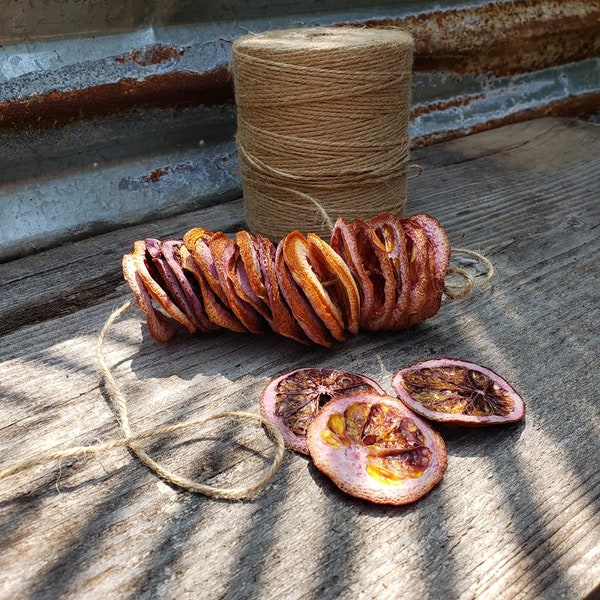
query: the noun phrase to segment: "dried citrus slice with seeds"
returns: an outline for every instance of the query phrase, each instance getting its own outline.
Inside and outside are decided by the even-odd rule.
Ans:
[[[523,399],[508,382],[491,370],[478,364],[458,359],[444,358],[421,361],[397,371],[393,376],[392,385],[401,401],[416,413],[426,418],[436,421],[478,426],[518,421],[525,416],[525,405]]]
[[[320,409],[332,399],[344,395],[362,392],[369,392],[382,395],[386,392],[374,381],[362,375],[340,370],[317,368],[302,368],[283,375],[273,380],[265,387],[259,399],[260,409],[263,416],[279,428],[288,447],[299,452],[308,454],[308,448],[306,444],[306,434],[308,427]]]
[[[444,441],[432,428],[401,403],[397,398],[366,393],[338,397],[325,405],[308,427],[307,443],[314,465],[325,474],[343,491],[353,496],[377,503],[400,505],[414,502],[428,493],[442,478],[447,465],[447,455]]]

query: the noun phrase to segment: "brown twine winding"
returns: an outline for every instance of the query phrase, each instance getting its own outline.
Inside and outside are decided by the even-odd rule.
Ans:
[[[245,217],[250,230],[277,241],[293,229],[325,235],[331,232],[332,222],[341,215],[350,220],[387,212],[402,216],[405,204],[409,153],[408,127],[411,92],[413,41],[409,34],[400,30],[344,27],[291,29],[243,36],[233,43],[230,67],[234,79],[238,122],[237,146],[244,193]]]
[[[446,276],[451,275],[457,275],[463,279],[463,285],[451,283],[447,281],[444,284],[444,292],[450,299],[462,299],[470,293],[475,285],[475,276],[470,272],[460,267],[450,266],[447,271]],[[482,285],[489,281],[494,275],[494,267],[491,261],[483,255],[473,250],[461,248],[451,248],[452,254],[461,254],[469,256],[476,259],[482,263],[486,270],[483,280],[478,280],[478,284]]]
[[[112,312],[106,321],[98,337],[96,352],[99,368],[104,377],[106,390],[117,413],[117,418],[124,437],[98,444],[86,446],[77,446],[65,449],[52,451],[18,463],[0,471],[0,480],[42,464],[58,460],[86,455],[96,455],[111,449],[126,446],[141,462],[166,481],[187,491],[221,499],[240,500],[254,497],[258,491],[269,483],[282,463],[285,450],[284,440],[278,429],[260,415],[246,412],[234,411],[217,413],[167,426],[158,427],[134,434],[130,426],[126,399],[116,382],[105,358],[103,348],[105,339],[113,323],[137,302],[133,299],[128,301]],[[275,446],[275,453],[271,465],[257,482],[242,486],[226,488],[203,484],[177,474],[165,468],[153,459],[139,446],[138,442],[162,436],[187,428],[223,418],[252,420],[265,427]]]

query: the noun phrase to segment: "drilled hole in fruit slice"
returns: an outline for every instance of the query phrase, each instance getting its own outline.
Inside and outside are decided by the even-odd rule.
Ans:
[[[447,455],[445,445],[441,437],[426,423],[395,398],[367,393],[358,393],[333,399],[318,413],[308,428],[307,445],[315,466],[326,475],[343,491],[353,496],[373,502],[398,505],[414,502],[428,493],[442,478],[447,465]]]
[[[392,385],[401,401],[419,415],[435,421],[477,426],[520,421],[525,416],[525,404],[522,398],[507,381],[491,370],[475,363],[453,358],[444,358],[421,361],[410,366],[399,370],[393,376]]]
[[[322,408],[333,399],[344,395],[368,392],[380,395],[385,394],[384,390],[374,381],[362,375],[344,371],[319,368],[305,368],[296,370],[272,380],[264,389],[259,400],[261,414],[280,429],[288,447],[302,453],[308,454],[306,435],[309,425]]]

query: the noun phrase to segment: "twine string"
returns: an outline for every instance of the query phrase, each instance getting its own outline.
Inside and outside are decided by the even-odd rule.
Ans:
[[[341,27],[296,29],[243,36],[233,43],[230,67],[234,79],[238,120],[237,146],[244,196],[245,216],[249,229],[276,241],[293,229],[325,235],[331,231],[330,223],[340,216],[350,219],[365,218],[387,211],[402,216],[406,202],[406,186],[410,148],[408,130],[411,87],[413,42],[409,35],[401,31]]]
[[[240,500],[254,497],[256,493],[269,483],[282,463],[285,451],[284,439],[278,429],[260,415],[241,411],[221,412],[167,426],[161,426],[134,434],[130,426],[127,402],[112,373],[104,355],[104,345],[105,339],[114,322],[135,304],[135,300],[131,299],[111,313],[105,323],[98,337],[96,353],[99,368],[104,377],[105,389],[112,402],[123,437],[94,445],[78,446],[50,451],[0,470],[0,480],[48,462],[87,455],[95,455],[119,447],[127,447],[145,465],[164,480],[187,491],[221,499]],[[275,448],[274,456],[269,467],[258,481],[245,485],[227,488],[200,483],[169,470],[153,459],[139,446],[139,442],[173,433],[183,429],[204,424],[210,421],[225,418],[249,420],[255,421],[265,428]]]
[[[463,268],[456,266],[452,266],[447,269],[446,277],[454,275],[457,275],[463,279],[462,285],[445,281],[444,286],[444,293],[450,298],[454,300],[461,299],[468,295],[473,289],[475,285],[475,276],[469,271]],[[482,280],[477,280],[478,285],[482,285],[488,282],[493,276],[495,271],[492,262],[482,254],[472,250],[463,248],[451,248],[452,254],[462,254],[474,258],[485,266],[485,274]]]

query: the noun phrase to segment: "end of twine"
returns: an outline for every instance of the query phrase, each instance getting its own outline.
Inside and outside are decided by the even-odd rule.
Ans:
[[[482,254],[469,249],[459,248],[452,248],[451,251],[453,255],[460,254],[465,255],[473,258],[485,267],[485,272],[482,279],[475,279],[481,276],[464,268],[456,266],[449,266],[446,277],[455,275],[462,279],[462,283],[457,283],[450,281],[444,281],[444,294],[449,298],[453,300],[461,299],[470,294],[475,286],[481,286],[487,283],[493,276],[495,271],[492,262]]]
[[[285,452],[285,445],[283,437],[277,428],[260,415],[241,411],[232,411],[210,414],[201,418],[185,421],[169,426],[161,426],[134,434],[129,425],[127,402],[114,377],[104,355],[104,344],[109,331],[117,319],[128,311],[137,302],[132,298],[113,311],[106,320],[98,337],[96,349],[97,362],[104,379],[106,391],[115,410],[122,437],[93,445],[72,447],[50,451],[12,465],[0,471],[0,480],[50,462],[87,455],[96,455],[115,448],[126,447],[146,466],[162,479],[175,486],[189,492],[202,494],[214,498],[229,500],[246,500],[254,498],[272,479],[282,463]],[[185,428],[201,425],[210,421],[223,418],[241,419],[254,421],[262,426],[275,448],[275,453],[270,465],[258,481],[245,485],[227,488],[203,484],[179,475],[165,468],[153,459],[139,446],[138,442],[170,434]]]

